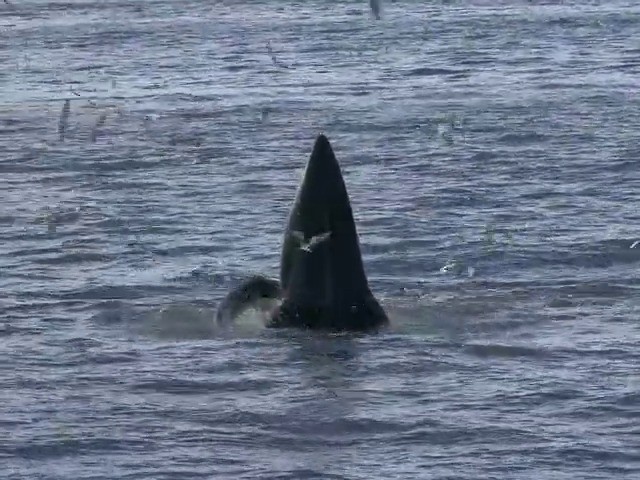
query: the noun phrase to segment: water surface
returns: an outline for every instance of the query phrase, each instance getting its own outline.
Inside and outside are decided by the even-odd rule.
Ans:
[[[365,1],[16,1],[0,5],[0,460],[7,479],[84,479],[273,478],[630,479],[640,477],[639,338],[640,193],[639,142],[640,6],[631,1],[387,1],[377,22]],[[316,134],[326,132],[342,165],[354,209],[371,286],[391,316],[393,329],[376,336],[336,336],[260,329],[256,318],[244,318],[235,332],[216,332],[212,322],[216,304],[232,286],[251,272],[277,275],[282,229]],[[71,105],[61,141],[58,120],[67,98]]]

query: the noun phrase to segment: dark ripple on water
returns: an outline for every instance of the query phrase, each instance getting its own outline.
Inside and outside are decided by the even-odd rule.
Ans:
[[[0,453],[6,478],[594,478],[637,478],[640,474],[638,343],[640,237],[638,145],[637,44],[640,10],[634,2],[386,2],[380,21],[370,17],[367,3],[213,2],[11,2],[3,5],[0,26],[3,95],[0,99],[0,392]],[[276,275],[282,228],[313,139],[320,130],[329,134],[342,164],[359,224],[363,253],[372,285],[394,320],[392,331],[376,336],[332,336],[266,331],[249,315],[231,332],[216,331],[212,323],[215,302],[250,271]],[[59,116],[65,99],[71,100],[64,141],[59,140]]]

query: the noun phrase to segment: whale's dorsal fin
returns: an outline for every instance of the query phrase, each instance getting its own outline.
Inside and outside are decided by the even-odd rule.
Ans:
[[[379,326],[387,321],[386,315],[370,292],[362,260],[357,231],[349,198],[340,167],[327,137],[321,134],[316,141],[290,213],[283,243],[280,270],[280,282],[284,295],[280,318],[276,319],[273,324],[349,330],[358,330]],[[313,317],[305,319],[305,315]]]

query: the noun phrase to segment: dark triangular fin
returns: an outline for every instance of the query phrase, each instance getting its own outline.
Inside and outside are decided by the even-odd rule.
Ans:
[[[361,324],[369,322],[358,311],[377,311],[371,321],[377,325],[386,320],[386,316],[371,294],[363,265],[357,232],[348,195],[339,165],[328,140],[324,135],[320,135],[317,139],[291,211],[283,243],[280,278],[286,310],[301,312],[322,311],[321,319],[314,321],[300,320],[308,326],[321,328],[328,323],[338,329],[362,329]],[[357,319],[348,319],[350,310],[356,313]]]

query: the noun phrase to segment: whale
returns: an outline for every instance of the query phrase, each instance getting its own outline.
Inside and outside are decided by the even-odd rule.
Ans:
[[[328,138],[321,133],[316,140],[288,217],[281,249],[279,280],[260,275],[253,275],[231,290],[219,305],[215,320],[222,323],[230,322],[241,313],[263,299],[274,300],[274,305],[268,313],[266,326],[270,328],[297,328],[338,332],[377,331],[389,324],[388,316],[371,291],[364,267],[357,230],[349,197],[340,167]]]

